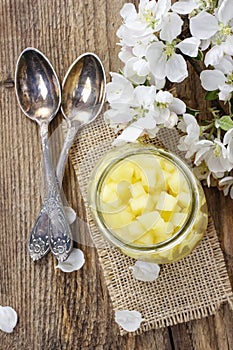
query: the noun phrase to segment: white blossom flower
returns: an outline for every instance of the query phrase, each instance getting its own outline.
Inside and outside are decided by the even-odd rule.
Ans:
[[[219,90],[219,99],[225,101],[227,101],[231,99],[233,90],[233,61],[231,57],[227,56],[227,57],[222,58],[218,65],[215,68],[217,69],[202,71],[200,75],[201,83],[204,89],[208,91],[212,91]]]
[[[144,84],[147,79],[149,80],[151,85],[153,84],[156,88],[157,89],[161,89],[164,87],[165,83],[165,79],[158,79],[154,77],[151,73],[148,61],[143,57],[135,56],[131,55],[133,56],[127,60],[123,69],[123,73],[125,77],[133,83],[136,84]]]
[[[197,165],[201,164],[202,161],[205,161],[208,167],[211,172],[218,176],[223,176],[224,171],[230,171],[231,167],[230,163],[228,159],[227,149],[226,148],[220,140],[216,139],[212,141],[208,140],[201,140],[196,143],[195,148],[196,154],[194,163]]]
[[[73,248],[69,256],[65,261],[61,262],[60,261],[56,267],[57,268],[61,269],[64,272],[72,272],[81,269],[85,262],[84,256],[83,252],[79,249]]]
[[[190,30],[192,35],[197,38],[202,40],[206,40],[205,50],[211,43],[212,47],[207,53],[204,61],[206,66],[211,65],[216,65],[223,58],[224,54],[233,55],[233,26],[232,28],[233,11],[232,0],[223,0],[220,4],[213,15],[205,11],[203,11],[198,14],[190,19]]]
[[[133,102],[133,94],[134,90],[133,86],[128,79],[126,79],[123,75],[116,73],[111,73],[112,81],[106,85],[106,97],[112,108],[118,108],[123,106],[127,106]]]
[[[233,198],[233,176],[229,176],[222,178],[219,182],[219,186],[221,190],[223,190],[224,195],[227,196],[229,194],[232,200]]]
[[[187,65],[185,60],[181,54],[177,54],[176,51],[177,48],[185,54],[192,57],[196,57],[198,53],[198,48],[200,44],[200,40],[196,38],[188,38],[182,41],[177,44],[174,36],[172,40],[165,43],[161,41],[155,42],[150,45],[147,50],[145,55],[148,62],[152,74],[158,79],[163,79],[167,77],[171,82],[182,82],[188,75]]]
[[[160,270],[160,268],[158,264],[147,262],[145,262],[137,260],[133,266],[129,267],[130,270],[132,270],[133,276],[137,279],[141,281],[147,282],[150,281],[150,282],[154,281],[158,278]]]
[[[140,326],[141,324],[144,320],[142,317],[140,312],[133,310],[132,311],[128,310],[119,310],[115,312],[115,319],[116,323],[122,327],[125,330],[129,332],[133,332],[137,330]]]
[[[179,141],[178,148],[179,150],[187,152],[186,153],[185,158],[189,158],[193,156],[195,152],[195,148],[196,144],[199,140],[200,136],[200,128],[195,117],[192,115],[187,113],[183,115],[183,120],[181,120],[178,124],[178,128],[183,132],[187,133],[187,135],[181,137]]]
[[[5,331],[3,332],[9,333],[13,332],[13,330],[17,323],[17,319],[18,319],[16,311],[11,307],[7,306],[0,306],[0,330]]]
[[[124,141],[127,142],[134,142],[139,137],[146,133],[151,137],[154,137],[158,130],[158,126],[172,127],[177,124],[178,119],[177,114],[182,114],[185,112],[186,106],[183,101],[175,97],[169,92],[160,90],[157,94],[154,86],[137,86],[134,90],[132,104],[128,106],[128,120],[131,122],[123,132],[116,140],[114,144]],[[122,120],[121,114],[117,114],[118,109],[105,112],[105,117],[109,122],[111,126],[119,125]]]
[[[139,43],[149,43],[155,39],[154,30],[155,18],[156,0],[149,1],[141,1],[139,5],[139,12],[137,12],[135,6],[130,3],[125,3],[119,14],[123,17],[123,23],[117,32],[117,36],[121,39],[120,44],[123,46],[127,46],[131,47],[136,45]]]
[[[229,161],[232,165],[233,168],[233,128],[232,128],[228,130],[224,136],[223,141],[223,143],[226,147],[227,145],[227,156]]]

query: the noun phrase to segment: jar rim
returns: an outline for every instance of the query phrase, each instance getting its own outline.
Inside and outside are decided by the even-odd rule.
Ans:
[[[94,198],[96,215],[94,215],[95,220],[101,231],[105,237],[107,239],[115,245],[131,249],[138,252],[143,251],[149,252],[162,251],[166,249],[170,249],[175,243],[175,245],[181,242],[184,237],[192,226],[195,220],[199,203],[198,190],[195,177],[187,164],[172,152],[166,150],[149,144],[147,145],[136,144],[127,151],[122,152],[119,156],[111,161],[104,169],[96,184],[96,189]],[[147,154],[149,153],[154,155],[156,154],[162,158],[166,159],[175,165],[184,176],[189,186],[191,197],[191,205],[185,221],[178,231],[169,238],[161,242],[151,245],[142,245],[130,243],[122,239],[114,233],[114,230],[109,228],[106,224],[102,214],[102,210],[99,209],[98,200],[99,202],[98,193],[110,170],[119,162],[131,156],[141,154]],[[115,151],[115,148],[109,152]]]

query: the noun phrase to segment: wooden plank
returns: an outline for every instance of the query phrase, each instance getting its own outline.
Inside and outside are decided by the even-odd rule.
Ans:
[[[107,74],[119,68],[117,40],[115,33],[120,24],[119,11],[125,1],[89,0],[49,0],[1,0],[0,5],[0,35],[1,43],[0,66],[0,116],[1,120],[0,137],[1,142],[0,155],[0,216],[1,227],[0,262],[0,305],[10,305],[17,310],[20,321],[11,335],[0,332],[0,348],[29,350],[46,349],[54,350],[67,349],[75,350],[82,349],[156,349],[160,350],[181,349],[212,349],[233,349],[232,331],[233,325],[233,315],[226,304],[216,315],[205,319],[150,332],[136,337],[126,336],[120,338],[102,273],[94,248],[83,246],[86,262],[82,270],[69,274],[65,274],[55,268],[56,262],[50,255],[41,261],[34,264],[29,258],[26,248],[27,237],[40,208],[40,168],[41,156],[37,126],[23,116],[17,105],[13,85],[15,63],[20,52],[27,46],[35,46],[48,56],[55,68],[61,80],[69,66],[77,56],[86,51],[95,51],[103,61]],[[232,212],[232,202],[214,190],[207,191],[210,208],[216,222],[230,275],[233,281]],[[86,218],[72,165],[68,164],[64,181],[64,189],[69,201],[82,219]],[[184,89],[177,90],[194,108],[199,105],[200,97],[197,79],[194,73]],[[84,240],[87,233],[86,226],[82,224],[79,231]],[[52,130],[56,127],[61,118],[61,114],[53,123]]]

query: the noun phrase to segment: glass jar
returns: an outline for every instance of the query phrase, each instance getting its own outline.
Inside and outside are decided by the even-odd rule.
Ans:
[[[190,254],[202,239],[207,227],[208,219],[205,196],[201,185],[187,165],[178,157],[172,153],[153,146],[135,143],[115,148],[105,154],[96,165],[91,174],[88,187],[88,200],[90,209],[97,227],[106,239],[125,254],[136,259],[160,264],[173,262],[181,259]]]

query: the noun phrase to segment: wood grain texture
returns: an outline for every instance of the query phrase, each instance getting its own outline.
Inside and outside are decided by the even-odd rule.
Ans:
[[[17,105],[13,85],[15,65],[18,55],[26,46],[34,46],[46,54],[51,61],[61,80],[69,66],[77,56],[86,51],[94,51],[102,60],[108,77],[109,71],[117,70],[120,66],[117,56],[118,50],[115,33],[120,24],[119,11],[125,1],[121,0],[49,0],[0,0],[0,36],[1,42],[0,65],[0,116],[1,120],[0,135],[1,144],[0,151],[0,238],[0,305],[10,305],[18,311],[19,321],[13,334],[5,334],[0,331],[0,350],[7,350],[77,350],[82,349],[131,350],[135,349],[182,350],[229,350],[233,349],[233,314],[228,305],[224,305],[215,316],[155,331],[151,331],[136,337],[126,336],[120,337],[113,313],[96,252],[94,248],[83,246],[86,262],[82,270],[69,274],[65,274],[55,268],[56,262],[51,255],[36,263],[32,262],[27,254],[26,245],[28,234],[41,205],[39,184],[40,178],[40,163],[41,157],[37,125],[25,118]],[[229,274],[233,284],[233,230],[232,201],[213,189],[206,190],[211,215],[212,213],[224,253]],[[64,190],[69,201],[80,217],[85,219],[85,213],[72,166],[68,163],[64,181]],[[178,88],[178,95],[184,98],[193,108],[199,107],[202,93],[196,74],[192,71],[186,85]],[[87,234],[85,225],[81,225],[80,233],[84,238]],[[61,115],[53,122],[52,129],[56,127],[61,119]]]

